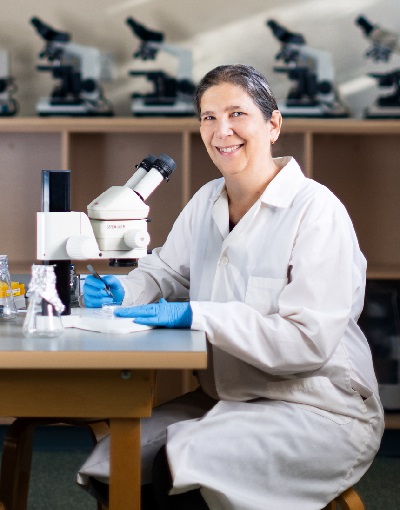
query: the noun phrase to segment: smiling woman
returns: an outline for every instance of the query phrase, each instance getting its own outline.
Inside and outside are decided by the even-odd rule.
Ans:
[[[292,156],[272,158],[271,145],[279,136],[282,119],[266,79],[252,67],[239,64],[216,67],[200,82],[196,96],[201,135],[207,151],[223,177],[205,184],[181,212],[164,245],[139,261],[138,267],[122,280],[124,316],[164,327],[182,327],[206,331],[208,342],[208,369],[197,373],[200,388],[156,408],[151,418],[142,422],[142,482],[153,486],[155,500],[146,502],[142,508],[245,510],[267,508],[286,510],[320,509],[358,481],[368,469],[378,449],[383,431],[383,414],[368,343],[357,323],[364,301],[366,264],[350,219],[343,205],[327,188],[306,177]],[[98,445],[81,470],[82,475],[106,482],[109,474],[109,443],[107,439]]]
[[[282,120],[275,99],[265,78],[252,67],[238,64],[234,66],[220,66],[212,71],[200,82],[195,99],[196,110],[201,123],[200,132],[208,154],[225,179],[225,183],[229,199],[229,217],[232,224],[236,224],[259,198],[281,167],[272,157],[271,146],[279,136]]]

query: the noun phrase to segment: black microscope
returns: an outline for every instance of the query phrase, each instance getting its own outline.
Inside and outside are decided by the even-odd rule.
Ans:
[[[136,92],[132,93],[132,114],[136,116],[194,116],[193,95],[196,88],[192,80],[192,56],[189,50],[170,44],[164,43],[164,33],[148,29],[129,16],[126,22],[133,32],[141,41],[139,49],[133,55],[133,59],[150,60],[155,60],[159,51],[164,51],[178,58],[177,76],[175,77],[161,70],[133,70],[128,73],[135,77],[144,76],[153,86],[153,92],[145,94]]]
[[[39,55],[40,61],[37,67],[37,71],[51,72],[53,77],[57,82],[49,97],[41,98],[36,106],[37,113],[41,116],[57,116],[61,115],[78,116],[113,116],[113,109],[111,103],[106,99],[98,82],[103,79],[111,80],[112,70],[111,72],[112,62],[110,57],[101,53],[97,48],[83,46],[72,43],[69,33],[56,30],[36,17],[32,17],[31,22],[38,34],[46,43]]]
[[[274,71],[287,74],[289,79],[296,83],[289,90],[286,100],[283,104],[278,105],[283,116],[290,117],[307,117],[330,118],[346,117],[350,114],[347,108],[339,99],[334,87],[334,68],[331,56],[328,52],[317,50],[306,45],[305,38],[300,34],[291,32],[274,20],[269,20],[265,23],[272,31],[273,35],[281,42],[281,48],[275,58],[285,65],[274,67]]]
[[[373,73],[369,73],[370,76],[377,80],[378,86],[383,89],[392,88],[391,93],[384,95],[378,96],[373,105],[367,108],[364,113],[366,118],[375,118],[379,119],[386,118],[400,118],[400,69],[395,69],[387,72]],[[393,32],[385,30],[376,25],[372,24],[365,16],[359,16],[355,22],[361,29],[366,37],[373,43],[367,51],[365,56],[376,62],[388,62],[393,52],[400,53],[399,35]]]

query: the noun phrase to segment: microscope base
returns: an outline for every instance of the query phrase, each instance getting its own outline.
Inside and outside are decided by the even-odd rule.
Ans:
[[[396,119],[400,118],[400,106],[389,106],[385,107],[379,106],[374,105],[366,109],[364,113],[364,117],[368,119]]]
[[[71,104],[56,104],[58,105],[51,104],[51,100],[47,98],[41,98],[37,104],[36,111],[39,116],[71,116],[82,117],[113,116],[113,112],[109,106],[101,106],[78,104],[73,105]]]
[[[144,117],[147,116],[162,116],[171,117],[194,116],[194,107],[192,101],[187,101],[177,100],[172,104],[146,104],[146,98],[136,98],[132,100],[131,109],[132,115]]]
[[[349,116],[349,112],[345,107],[341,105],[337,105],[333,108],[328,108],[320,105],[312,106],[290,106],[283,104],[278,104],[278,108],[281,113],[283,117],[320,118],[345,118]]]

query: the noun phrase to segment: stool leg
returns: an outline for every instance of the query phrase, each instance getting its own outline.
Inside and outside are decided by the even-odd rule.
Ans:
[[[353,488],[350,488],[336,498],[341,510],[365,510],[365,507],[357,493]]]
[[[8,510],[26,510],[27,506],[32,455],[34,432],[34,426],[31,419],[20,419],[14,421],[9,428],[3,446],[3,451],[1,465],[0,490],[0,500]]]
[[[336,508],[336,498],[335,500],[329,503],[328,504],[323,510],[336,510],[337,506]]]

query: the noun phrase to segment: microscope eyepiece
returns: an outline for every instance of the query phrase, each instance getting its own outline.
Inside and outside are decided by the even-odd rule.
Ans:
[[[270,27],[273,33],[276,38],[282,41],[284,40],[288,33],[288,32],[283,26],[279,25],[276,21],[271,19],[266,22],[267,26]]]
[[[149,170],[154,166],[154,162],[158,159],[153,154],[149,154],[146,158],[143,159],[139,165],[136,165],[136,168],[143,168],[147,172],[151,171]]]
[[[145,200],[162,181],[164,179],[168,181],[170,176],[176,167],[174,160],[165,154],[161,154],[152,164],[151,168],[146,174],[142,168],[141,173],[145,173],[144,177],[139,180],[133,187],[129,186],[134,192],[138,194],[143,201]],[[127,184],[130,184],[129,180]]]
[[[31,17],[31,24],[34,26],[38,33],[44,40],[49,41],[65,42],[69,42],[70,38],[69,33],[57,31],[55,30],[47,24],[43,22],[37,17]]]
[[[163,33],[155,31],[148,29],[143,25],[137,22],[131,17],[126,19],[126,23],[129,25],[132,30],[142,41],[149,42],[156,42],[160,43],[163,41],[164,37]]]
[[[289,31],[286,28],[279,24],[274,20],[271,19],[266,22],[267,26],[271,28],[274,36],[280,41],[285,44],[296,44],[300,45],[305,44],[305,39],[301,34],[297,34]]]
[[[176,164],[172,158],[165,154],[161,154],[157,160],[153,163],[153,168],[156,168],[160,173],[163,177],[164,179],[168,181],[170,176],[175,169],[176,168]]]
[[[360,16],[356,19],[355,23],[362,28],[366,35],[368,35],[374,30],[375,26],[370,23],[364,16]]]

